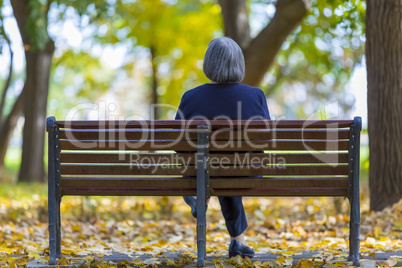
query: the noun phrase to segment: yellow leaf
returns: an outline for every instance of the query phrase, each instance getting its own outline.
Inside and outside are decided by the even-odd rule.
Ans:
[[[30,258],[35,258],[35,261],[37,259],[41,259],[40,255],[36,253],[29,253],[28,256]]]
[[[171,266],[175,265],[175,261],[171,259],[166,259],[166,264]]]
[[[225,265],[220,262],[216,262],[214,263],[215,267],[216,268],[225,268]]]
[[[229,259],[229,262],[232,264],[236,266],[241,266],[243,264],[243,260],[241,256],[237,255],[238,256],[232,257]]]
[[[300,259],[296,266],[298,268],[308,268],[313,267],[313,262],[310,260],[303,258],[301,259]]]
[[[343,261],[337,261],[337,262],[330,264],[328,264],[328,266],[337,267],[345,267],[348,265]]]
[[[144,262],[140,259],[135,259],[135,260],[131,262],[135,265],[142,265],[143,263]]]
[[[7,263],[10,264],[17,260],[19,258],[15,257],[8,257],[7,259]]]
[[[389,267],[392,267],[396,265],[397,263],[397,261],[393,259],[390,259],[386,261],[383,263]]]
[[[74,231],[80,231],[81,229],[82,228],[78,225],[73,225],[75,226],[71,226],[71,230]]]
[[[72,259],[68,259],[63,257],[64,258],[59,259],[58,263],[60,264],[58,265],[66,265],[70,264],[71,260]]]
[[[282,265],[285,266],[289,266],[289,265],[291,266],[293,262],[293,258],[292,257],[282,256],[280,257],[278,257],[276,261],[277,262]]]

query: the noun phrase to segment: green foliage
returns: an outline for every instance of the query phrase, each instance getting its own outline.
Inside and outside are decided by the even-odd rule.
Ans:
[[[3,46],[5,41],[6,33],[5,34],[4,23],[3,24],[4,19],[1,10],[3,7],[3,0],[0,0],[0,55],[2,55]]]
[[[49,4],[47,0],[29,0],[28,4],[30,11],[27,18],[26,29],[29,35],[30,41],[30,49],[34,50],[39,49],[43,49],[45,45],[49,40],[49,36],[47,31],[48,23],[47,24],[48,6]]]
[[[339,0],[331,1],[313,1],[312,7],[301,24],[287,39],[277,57],[277,61],[268,73],[267,78],[263,83],[263,87],[268,95],[277,102],[290,105],[285,109],[294,109],[295,101],[298,107],[295,116],[300,118],[304,118],[312,113],[322,105],[337,100],[342,111],[348,111],[355,102],[346,96],[345,89],[356,64],[359,64],[364,53],[365,2],[358,0],[343,1]],[[289,96],[292,87],[296,88],[291,92],[298,96]],[[294,102],[288,100],[296,98]]]
[[[115,76],[114,72],[102,64],[99,59],[86,52],[70,50],[63,51],[61,55],[54,58],[52,73],[54,74],[51,82],[50,101],[48,108],[48,114],[57,116],[55,118],[64,118],[67,111],[79,103],[98,100],[97,99],[109,89]]]
[[[29,31],[33,45],[40,49],[49,37],[47,33],[47,9],[52,2],[51,8],[58,11],[58,21],[68,20],[67,9],[74,9],[81,28],[91,32],[84,37],[91,47],[77,51],[73,51],[67,48],[55,47],[58,51],[53,68],[55,79],[51,86],[49,112],[61,113],[78,102],[89,100],[93,102],[109,89],[115,80],[118,70],[110,70],[101,64],[97,56],[90,51],[92,47],[99,44],[103,47],[113,45],[124,46],[127,50],[123,68],[128,78],[141,76],[146,87],[151,88],[151,75],[150,68],[135,68],[140,65],[138,58],[147,58],[150,67],[152,61],[157,67],[158,91],[160,102],[177,106],[184,91],[207,81],[202,71],[202,61],[207,44],[212,38],[223,35],[220,8],[216,1],[207,1],[185,0],[181,1],[147,0],[127,1],[123,0],[109,1],[76,1],[58,0],[50,2],[45,0],[31,0],[28,5],[32,10],[29,15]],[[339,0],[323,1],[313,0],[312,7],[299,27],[289,36],[261,85],[267,95],[281,105],[284,112],[291,110],[296,118],[304,118],[316,108],[335,99],[339,101],[341,108],[346,111],[354,102],[345,95],[345,87],[355,66],[363,56],[365,3],[361,0]],[[257,4],[264,8],[269,5],[274,5],[276,1],[268,0],[249,0],[248,4],[250,11],[252,6]],[[250,21],[260,20],[260,23],[267,24],[272,18],[257,16],[251,12]],[[172,118],[166,113],[163,118]],[[0,34],[3,27],[0,20]]]
[[[96,26],[93,36],[88,37],[101,44],[124,44],[128,49],[128,56],[124,68],[131,77],[137,61],[135,55],[148,50],[148,61],[157,65],[158,92],[161,103],[177,105],[183,92],[207,80],[202,72],[201,65],[206,46],[211,39],[222,34],[222,25],[220,8],[215,1],[207,1],[203,2],[188,0],[171,4],[167,1],[158,0],[152,1],[138,0],[133,2],[121,1],[109,2],[110,4],[95,3],[85,7],[82,3],[78,13],[89,17],[89,23]],[[342,111],[347,111],[353,104],[353,100],[346,96],[345,87],[356,64],[360,62],[364,44],[364,26],[365,4],[360,0],[352,0],[346,1],[334,0],[332,1],[313,1],[312,7],[301,24],[288,38],[278,55],[277,60],[261,85],[265,92],[278,103],[282,103],[285,110],[293,110],[295,117],[304,118],[322,105],[337,99]],[[301,97],[296,97],[297,106],[289,100],[289,89],[302,90]],[[272,1],[250,1],[249,6],[256,3],[268,5],[276,3]],[[145,81],[150,87],[151,83],[150,72],[144,72],[142,76],[149,77]],[[135,49],[139,47],[147,48],[141,50]],[[152,47],[153,55],[149,54]],[[252,21],[254,14],[250,14]],[[270,18],[265,18],[268,23]]]
[[[89,20],[97,29],[91,37],[101,44],[121,44],[127,48],[128,53],[124,69],[130,77],[136,65],[136,55],[147,53],[148,60],[157,65],[158,91],[160,102],[177,106],[184,91],[197,85],[202,81],[207,81],[202,72],[200,61],[203,57],[208,43],[221,29],[220,7],[214,2],[201,2],[192,0],[180,1],[173,5],[161,0],[153,1],[138,0],[133,2],[121,1],[116,1],[113,5],[103,6],[106,10],[100,14],[96,5],[88,6],[86,14],[90,16]],[[150,78],[150,73],[144,71],[143,76]],[[152,81],[147,81],[149,88]],[[141,50],[135,48],[139,47],[146,48]],[[153,54],[149,53],[152,47]]]

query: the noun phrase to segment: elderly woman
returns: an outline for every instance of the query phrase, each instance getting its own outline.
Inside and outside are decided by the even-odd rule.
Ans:
[[[270,119],[265,96],[261,89],[239,83],[244,79],[245,71],[245,65],[243,53],[237,43],[231,39],[226,37],[214,39],[210,42],[204,58],[203,69],[204,73],[211,81],[188,91],[183,95],[176,115],[176,119],[191,119],[195,118],[220,119],[226,118],[235,119]],[[246,256],[250,257],[254,256],[254,250],[246,245],[245,238],[243,233],[248,226],[242,201],[242,197],[219,197],[220,207],[225,220],[227,229],[230,235],[229,257],[240,255],[242,257]],[[196,206],[196,201],[194,197],[184,197],[185,202],[190,205],[193,216],[197,217]]]

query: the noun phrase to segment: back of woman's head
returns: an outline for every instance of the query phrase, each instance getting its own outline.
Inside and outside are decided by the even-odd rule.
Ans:
[[[210,42],[207,50],[205,54],[203,66],[203,70],[206,76],[212,81],[219,83],[227,83],[240,82],[244,79],[245,69],[244,57],[241,49],[235,41],[230,38],[226,37],[222,37],[214,39]]]

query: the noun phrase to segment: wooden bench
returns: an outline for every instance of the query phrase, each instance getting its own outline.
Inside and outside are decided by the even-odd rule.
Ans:
[[[206,199],[210,196],[345,196],[349,198],[351,206],[350,215],[349,258],[355,266],[359,264],[359,234],[360,216],[359,193],[359,157],[361,118],[356,116],[353,120],[296,121],[282,120],[278,121],[264,120],[243,121],[211,120],[176,121],[172,120],[138,121],[55,121],[55,117],[48,117],[47,122],[49,157],[48,184],[50,264],[56,264],[56,259],[61,257],[60,203],[62,196],[69,195],[90,196],[94,195],[111,196],[197,196],[197,249],[198,253],[197,266],[203,266],[206,253]]]

